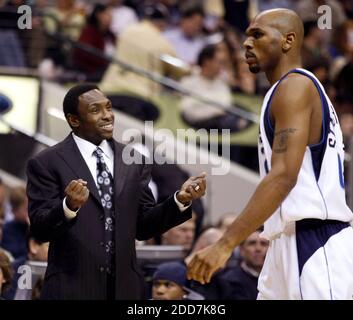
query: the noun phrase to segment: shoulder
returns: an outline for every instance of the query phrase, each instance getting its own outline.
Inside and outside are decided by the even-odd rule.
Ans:
[[[313,101],[318,95],[316,87],[312,79],[307,76],[298,73],[294,73],[289,75],[279,83],[274,93],[272,103],[273,108],[274,112],[278,107],[282,112],[285,105],[298,110],[309,107]]]
[[[285,95],[288,97],[297,97],[310,95],[315,89],[315,85],[313,81],[309,77],[302,74],[296,73],[292,73],[282,80],[278,86],[276,90],[276,95]]]
[[[41,151],[29,160],[30,161],[48,162],[56,158],[58,152],[64,150],[69,147],[71,141],[73,147],[74,142],[71,136],[68,136],[67,138],[60,142],[56,144]]]

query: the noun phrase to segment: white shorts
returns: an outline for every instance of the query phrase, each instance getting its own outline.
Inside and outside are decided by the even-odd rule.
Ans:
[[[272,300],[277,299],[284,300],[293,299],[298,300],[323,299],[327,300],[346,299],[353,300],[353,228],[347,223],[330,220],[305,219],[290,224],[283,233],[271,241],[262,271],[259,277],[258,290],[258,300],[268,299]]]

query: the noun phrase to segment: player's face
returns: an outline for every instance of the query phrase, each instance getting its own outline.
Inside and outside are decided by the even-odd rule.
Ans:
[[[259,21],[257,23],[256,19],[249,27],[246,31],[247,37],[243,44],[244,48],[246,49],[245,58],[251,72],[256,73],[273,69],[277,64],[281,55],[281,46],[282,34],[276,29],[265,25]]]
[[[157,280],[153,282],[152,292],[152,296],[154,300],[181,300],[185,294],[184,290],[177,284],[171,281],[163,280]]]
[[[113,135],[114,125],[114,116],[111,102],[100,90],[95,89],[82,94],[79,98],[79,102],[77,122],[77,127],[74,128],[74,132],[79,136],[97,145],[99,145],[103,139],[111,139]]]

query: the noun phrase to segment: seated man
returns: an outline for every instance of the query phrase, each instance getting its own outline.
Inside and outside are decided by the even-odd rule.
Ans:
[[[193,218],[181,224],[170,229],[162,235],[161,240],[161,245],[175,245],[184,247],[185,254],[188,254],[191,250],[193,245],[195,234],[195,221],[197,215],[193,214]]]
[[[221,108],[201,101],[192,97],[187,96],[183,98],[181,102],[182,116],[184,121],[191,126],[198,129],[203,128],[207,130],[214,129],[222,130],[223,129],[229,129],[232,131],[238,131],[247,127],[249,121],[238,116],[230,112],[232,99],[231,95],[231,91],[228,85],[220,76],[222,65],[223,54],[218,50],[216,45],[208,45],[200,53],[198,59],[198,63],[201,69],[200,74],[191,75],[182,79],[181,84],[184,88],[190,90],[198,96],[217,102],[227,107],[227,111]]]
[[[269,243],[266,239],[260,237],[261,229],[259,229],[251,234],[245,241],[240,244],[240,254],[242,261],[239,265],[228,269],[222,276],[224,282],[223,299],[232,300],[256,300],[258,293],[257,287],[258,283],[258,278],[264,263],[265,258]]]
[[[2,238],[0,245],[2,248],[10,252],[12,256],[16,259],[27,255],[26,243],[26,235],[28,231],[29,225],[28,208],[27,210],[28,202],[25,187],[14,187],[10,192],[9,199],[12,210],[14,217],[15,218],[11,221],[4,224]]]
[[[159,265],[153,276],[152,299],[157,300],[204,300],[203,296],[193,291],[187,287],[186,268],[185,264],[181,262],[167,262]]]

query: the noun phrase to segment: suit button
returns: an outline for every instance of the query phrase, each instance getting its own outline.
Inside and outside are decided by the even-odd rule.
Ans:
[[[104,242],[100,242],[100,246],[104,247],[102,246],[104,246]]]
[[[105,219],[104,218],[104,215],[100,215],[99,218],[101,220]]]
[[[105,270],[105,269],[102,265],[99,269],[100,272],[104,272]]]

